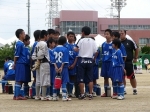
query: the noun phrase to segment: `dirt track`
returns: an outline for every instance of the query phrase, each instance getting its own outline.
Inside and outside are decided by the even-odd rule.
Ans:
[[[77,99],[72,99],[72,101],[68,102],[62,102],[61,99],[58,101],[37,101],[29,99],[30,100],[22,101],[16,101],[12,100],[13,95],[4,94],[0,94],[0,112],[150,112],[150,73],[145,73],[145,71],[143,71],[143,74],[136,74],[136,76],[138,83],[138,95],[132,95],[132,89],[129,83],[129,79],[127,82],[127,95],[125,95],[125,100],[120,101],[109,98],[106,98],[96,97],[92,100],[91,101],[87,100],[83,100],[81,101]],[[101,77],[98,81],[98,82],[102,87],[103,85],[103,80]],[[102,93],[103,91],[103,86],[102,88]],[[0,90],[1,92],[1,88],[0,86]]]

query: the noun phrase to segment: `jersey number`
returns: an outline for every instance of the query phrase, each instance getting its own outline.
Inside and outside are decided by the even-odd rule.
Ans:
[[[62,63],[62,61],[63,53],[61,52],[54,52],[56,63]]]
[[[9,69],[8,67],[9,70],[12,69],[13,65],[13,63],[8,63]]]

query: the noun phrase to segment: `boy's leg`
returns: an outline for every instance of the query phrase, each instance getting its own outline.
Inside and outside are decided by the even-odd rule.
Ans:
[[[57,90],[54,86],[53,84],[53,101],[55,101],[59,100],[58,96],[57,95]]]
[[[28,83],[24,83],[24,93],[26,98],[30,97],[29,96],[29,87]]]
[[[71,99],[67,97],[67,92],[66,83],[63,83],[62,86],[62,100],[65,101],[70,101]]]
[[[120,85],[119,83],[118,90],[118,98],[116,99],[120,100],[123,100],[124,98],[124,84],[122,82]]]
[[[4,94],[5,90],[5,85],[8,83],[2,82],[2,91]],[[3,79],[2,79],[2,81],[7,81]]]
[[[73,75],[71,76],[70,77],[69,90],[68,94],[69,94],[70,97],[75,97],[75,95],[73,93],[73,89],[76,77],[75,79],[75,77],[77,76]]]
[[[109,85],[109,79],[108,78],[104,78],[104,89],[105,93],[100,97],[106,97],[106,94],[107,88]]]
[[[38,100],[40,99],[40,72],[38,68],[36,71],[36,95],[35,99]]]
[[[96,80],[93,80],[93,96],[96,97],[97,95],[96,94],[97,88],[97,84]]]
[[[32,93],[31,97],[34,98],[36,94],[36,84],[35,79],[32,84]]]

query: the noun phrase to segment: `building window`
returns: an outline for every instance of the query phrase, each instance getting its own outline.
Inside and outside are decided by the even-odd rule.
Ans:
[[[59,33],[63,34],[65,31],[65,35],[69,30],[70,29],[71,30],[76,34],[80,34],[81,32],[81,28],[84,26],[89,26],[91,29],[91,34],[97,34],[97,22],[89,21],[62,21],[64,22],[60,22],[60,30],[61,32]]]
[[[148,38],[140,38],[139,40],[139,44],[150,44],[150,37]]]

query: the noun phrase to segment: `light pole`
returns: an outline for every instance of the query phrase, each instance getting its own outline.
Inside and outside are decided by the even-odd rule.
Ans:
[[[118,31],[120,31],[120,13],[122,8],[126,6],[126,0],[111,0],[111,6],[116,8],[118,12]]]

